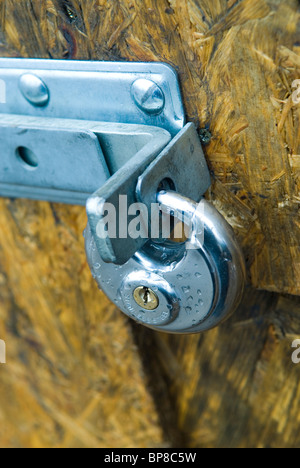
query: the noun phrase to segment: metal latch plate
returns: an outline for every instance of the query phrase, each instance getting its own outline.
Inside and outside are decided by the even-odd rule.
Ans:
[[[187,124],[172,141],[158,147],[153,142],[151,155],[140,152],[110,178],[109,182],[102,187],[89,197],[87,204],[87,211],[90,227],[98,250],[105,261],[109,263],[124,264],[147,242],[147,238],[142,237],[134,238],[128,235],[102,238],[97,235],[98,230],[104,231],[106,220],[103,212],[105,204],[109,204],[115,207],[118,219],[130,212],[130,207],[138,200],[147,206],[147,219],[143,219],[145,225],[150,225],[151,204],[156,202],[156,197],[159,186],[163,179],[170,177],[176,188],[183,190],[187,196],[195,195],[195,199],[199,201],[211,184],[209,172],[194,124]],[[131,219],[128,215],[128,225]]]
[[[0,196],[26,198],[74,204],[85,205],[87,198],[94,192],[104,185],[107,180],[137,154],[142,151],[143,156],[151,162],[157,154],[156,146],[161,151],[171,139],[170,134],[161,128],[135,125],[65,119],[38,118],[34,117],[0,114],[0,138],[2,153],[0,160]]]
[[[167,64],[157,63],[130,63],[71,61],[28,59],[20,59],[0,58],[0,112],[6,114],[21,114],[30,116],[87,120],[147,125],[164,128],[174,137],[185,125],[184,112],[178,80],[176,72]],[[44,85],[45,100],[41,95],[40,105],[34,105],[24,97],[24,87],[29,86],[28,93],[32,92],[31,85],[35,86],[34,77],[38,77]],[[21,78],[29,74],[33,77],[33,82],[27,82]]]

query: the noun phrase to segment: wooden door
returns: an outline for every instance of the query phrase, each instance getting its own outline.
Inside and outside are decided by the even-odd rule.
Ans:
[[[247,261],[248,283],[243,303],[233,318],[219,328],[198,336],[169,336],[147,330],[128,321],[98,290],[87,267],[82,233],[86,223],[86,214],[83,208],[20,200],[0,199],[0,338],[6,342],[7,363],[0,366],[0,447],[300,447],[300,365],[292,362],[292,342],[300,337],[300,109],[292,83],[300,77],[300,26],[299,1],[292,0],[0,0],[0,55],[9,57],[168,62],[178,70],[189,121],[197,125],[206,144],[205,153],[215,181],[207,196],[229,221],[240,240]]]

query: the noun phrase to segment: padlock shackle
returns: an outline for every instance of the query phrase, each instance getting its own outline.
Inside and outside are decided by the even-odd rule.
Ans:
[[[212,307],[210,316],[206,319],[201,331],[211,328],[217,323],[221,322],[236,310],[242,298],[246,279],[246,270],[244,258],[241,248],[232,228],[218,211],[213,206],[213,205],[204,199],[197,203],[173,191],[160,191],[157,196],[157,200],[163,213],[172,215],[190,227],[190,237],[187,242],[191,243],[190,248],[201,249],[206,258],[208,265],[213,265],[212,271],[215,281],[216,294],[214,307]]]

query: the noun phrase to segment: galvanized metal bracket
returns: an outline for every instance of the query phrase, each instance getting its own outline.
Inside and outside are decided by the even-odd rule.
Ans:
[[[177,74],[169,65],[161,63],[96,62],[53,60],[0,58],[0,113],[43,117],[72,119],[129,124],[136,124],[160,127],[166,130],[174,137],[185,125],[185,116]]]
[[[87,212],[91,229],[102,257],[107,262],[124,264],[144,245],[147,239],[118,238],[99,239],[96,233],[103,220],[103,207],[106,202],[114,205],[118,215],[136,201],[141,201],[149,207],[154,202],[159,185],[170,181],[172,188],[195,200],[199,200],[210,185],[210,177],[198,136],[194,124],[185,125],[184,111],[178,79],[175,71],[169,65],[157,63],[121,63],[10,59],[2,58],[0,62],[0,139],[2,154],[0,161],[0,196],[19,197],[75,204],[87,204]],[[126,194],[126,206],[120,206],[120,198]]]
[[[0,161],[0,196],[19,197],[74,204],[85,204],[88,197],[100,187],[122,166],[152,140],[162,139],[163,145],[159,144],[160,151],[185,124],[184,112],[177,75],[172,68],[165,64],[64,61],[31,59],[14,59],[0,58],[0,138],[2,154]],[[152,154],[151,160],[145,156],[148,163],[157,155],[149,145],[145,153]],[[153,149],[157,146],[153,140]]]
[[[210,175],[201,146],[197,132],[194,124],[187,124],[172,141],[163,148],[154,147],[151,155],[138,154],[125,165],[115,174],[110,179],[104,186],[99,188],[87,201],[87,213],[92,234],[101,257],[108,263],[125,264],[148,240],[141,237],[135,239],[127,236],[123,238],[119,236],[115,238],[108,237],[102,238],[97,235],[97,231],[105,229],[106,220],[104,214],[106,204],[112,204],[115,208],[119,220],[121,213],[129,213],[129,207],[138,200],[146,205],[148,209],[149,218],[143,220],[146,225],[150,224],[151,203],[156,203],[156,197],[160,184],[169,183],[174,184],[174,188],[187,196],[199,201],[211,184]],[[128,225],[133,219],[128,215]]]
[[[0,196],[26,198],[72,204],[85,205],[89,196],[107,182],[112,174],[116,172],[131,159],[134,165],[135,156],[141,153],[146,162],[151,162],[156,155],[162,150],[171,139],[170,134],[161,128],[138,125],[129,125],[65,119],[40,118],[23,116],[0,114],[0,140],[3,151],[0,160]]]
[[[205,158],[197,131],[194,124],[189,123],[179,132],[162,152],[148,167],[138,181],[136,192],[137,198],[140,202],[145,203],[150,209],[151,203],[156,203],[157,189],[161,183],[161,188],[176,190],[179,193],[185,193],[188,198],[199,201],[201,197],[207,191],[211,184],[210,176]]]

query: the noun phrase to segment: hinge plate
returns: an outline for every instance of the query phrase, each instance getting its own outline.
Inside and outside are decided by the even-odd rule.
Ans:
[[[177,74],[169,65],[161,63],[153,63],[99,62],[0,58],[0,113],[7,114],[21,114],[29,116],[74,119],[154,126],[163,128],[174,136],[182,129],[185,123],[184,111]],[[35,77],[41,81],[40,94],[35,96],[33,87],[38,87],[38,82]],[[24,93],[31,96],[31,101],[24,97]]]

